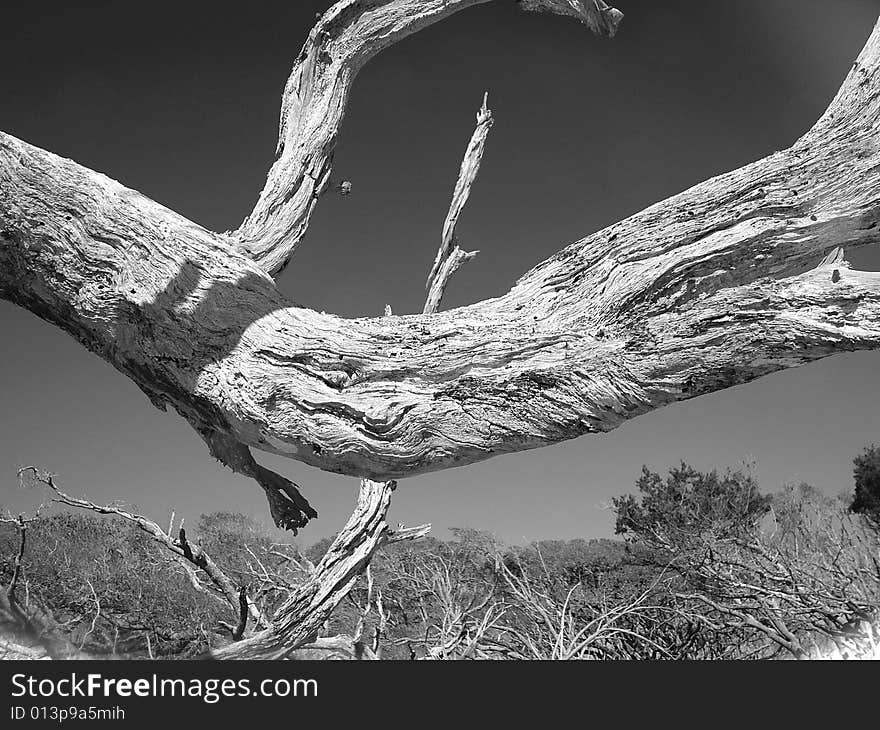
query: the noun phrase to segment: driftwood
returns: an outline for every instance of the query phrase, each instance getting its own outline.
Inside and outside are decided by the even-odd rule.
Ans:
[[[880,275],[852,270],[842,260],[820,263],[833,250],[877,242],[880,192],[877,119],[880,108],[880,33],[877,28],[824,117],[792,147],[693,188],[569,246],[525,275],[504,296],[445,313],[350,320],[292,305],[275,287],[266,255],[247,256],[249,242],[258,238],[285,260],[294,247],[285,207],[267,203],[268,192],[241,231],[231,236],[214,234],[107,178],[7,135],[0,135],[0,294],[63,328],[135,381],[160,408],[170,404],[201,432],[351,476],[385,479],[422,473],[610,429],[646,411],[842,351],[878,347]],[[393,2],[339,3],[320,20],[303,50],[310,59],[316,37],[326,38],[312,65],[324,79],[352,78],[343,50],[366,27],[389,43],[382,19],[401,31],[414,30],[473,2]],[[292,205],[291,180],[322,175],[289,169],[293,130],[334,128],[345,98],[302,89],[303,60],[287,86],[279,157],[266,184]]]
[[[341,0],[318,19],[298,57],[283,96],[277,154],[256,207],[236,232],[215,234],[106,177],[0,132],[0,295],[65,330],[136,383],[158,408],[174,407],[202,436],[216,458],[265,489],[276,524],[295,530],[316,515],[293,482],[258,465],[250,448],[280,454],[326,470],[363,478],[368,504],[396,478],[475,462],[502,453],[538,447],[590,433],[604,432],[653,409],[843,351],[880,348],[880,274],[851,270],[841,251],[880,240],[880,23],[875,29],[832,104],[814,127],[788,149],[698,185],[565,248],[524,275],[505,296],[437,314],[442,285],[420,315],[346,319],[296,306],[277,290],[272,277],[288,263],[306,231],[311,212],[329,182],[336,139],[354,77],[371,56],[411,33],[485,0]],[[519,0],[523,8],[577,17],[598,35],[613,36],[623,15],[600,0]],[[430,284],[443,284],[455,267],[454,225],[476,172],[467,153]],[[313,627],[294,628],[294,605],[261,642],[261,656],[288,653]],[[360,507],[359,539],[380,543],[385,512]],[[487,108],[475,134],[477,167],[490,118]],[[246,654],[249,638],[231,646]],[[319,600],[303,593],[298,606]],[[354,540],[342,552],[356,554]]]

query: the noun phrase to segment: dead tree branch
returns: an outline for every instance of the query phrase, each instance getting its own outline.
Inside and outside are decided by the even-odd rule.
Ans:
[[[444,314],[348,320],[292,306],[257,267],[216,237],[108,179],[7,136],[0,137],[0,294],[59,324],[135,380],[159,404],[170,403],[199,429],[208,428],[237,442],[294,458],[327,470],[378,479],[421,473],[614,428],[640,413],[842,351],[875,348],[880,344],[880,275],[820,262],[831,250],[875,243],[880,235],[880,145],[876,144],[880,98],[880,31],[878,27],[826,116],[792,148],[697,186],[571,246],[524,276],[507,295]]]
[[[377,549],[384,544],[423,537],[430,530],[430,525],[407,529],[390,530],[385,520],[396,482],[374,482],[364,479],[361,483],[357,507],[316,568],[314,575],[295,591],[273,616],[272,627],[215,652],[214,657],[220,659],[281,659],[316,639],[323,625],[337,605],[349,592]]]
[[[334,317],[319,325],[305,309],[302,323],[276,321],[294,313],[269,277],[285,264],[303,236],[318,195],[328,178],[338,131],[355,74],[371,56],[408,35],[485,0],[384,0],[368,3],[342,0],[320,17],[298,57],[283,96],[277,157],[255,208],[237,232],[215,235],[109,179],[0,133],[0,294],[61,326],[134,380],[158,408],[174,407],[205,438],[216,457],[265,488],[276,524],[295,529],[315,514],[293,483],[256,465],[247,450],[252,447],[291,456],[350,475],[384,479],[450,464],[448,419],[442,416],[412,440],[410,416],[421,421],[425,408],[412,401],[409,385],[381,360],[392,355],[376,345],[376,332],[368,334],[370,355],[364,358],[364,336],[348,337]],[[622,15],[601,1],[523,0],[522,8],[576,17],[599,35],[613,36]],[[415,446],[437,427],[415,460],[391,452],[377,461],[364,457],[361,441],[372,442],[377,434],[395,452],[401,436]],[[462,432],[455,460],[464,463],[494,452]],[[349,357],[309,334],[315,324],[326,333],[337,332],[354,347]],[[426,350],[414,340],[415,351],[429,356],[448,336],[448,324],[437,320],[432,333],[417,329],[437,343]],[[426,377],[428,383],[450,382],[447,363]],[[293,336],[292,349],[282,353],[268,340]],[[431,397],[444,411],[464,412],[447,397]],[[264,357],[279,369],[280,380],[263,368]],[[381,328],[399,329],[401,319],[386,319]],[[264,412],[270,425],[255,421],[253,409]],[[483,337],[465,323],[466,339]],[[367,371],[375,367],[386,373],[378,379]],[[41,220],[39,242],[30,235]],[[389,377],[404,389],[379,382]],[[362,391],[351,403],[352,387]]]
[[[240,605],[239,612],[239,618],[237,624],[233,625],[226,622],[219,623],[230,631],[233,641],[238,641],[242,639],[246,629],[249,610],[249,605],[247,592],[244,586],[241,586],[239,590],[239,601]]]
[[[100,506],[88,500],[72,497],[58,487],[52,475],[29,466],[19,470],[19,479],[23,478],[25,474],[30,474],[34,481],[42,485],[54,494],[54,502],[104,515],[114,515],[135,524],[138,528],[172,553],[176,557],[194,565],[206,574],[211,582],[222,594],[237,616],[240,610],[240,591],[202,548],[188,540],[184,528],[180,528],[178,538],[174,539],[156,523],[143,516],[110,505]],[[252,601],[247,600],[248,612],[257,626],[266,627],[270,625],[269,621]]]
[[[214,234],[113,180],[0,132],[0,295],[64,329],[139,385],[159,408],[171,406],[208,439],[283,455],[329,471],[382,481],[442,469],[615,428],[626,420],[654,409],[840,352],[880,347],[880,274],[852,270],[841,257],[826,259],[828,253],[880,241],[880,24],[875,30],[824,116],[789,148],[703,183],[574,243],[525,274],[506,295],[448,312],[416,316],[345,319],[296,306],[277,290],[273,278],[300,243],[319,192],[325,183],[349,92],[358,68],[384,47],[481,0],[342,0],[317,20],[284,91],[277,157],[255,209],[234,234]],[[266,488],[276,521],[294,528],[311,516],[293,483],[261,470],[240,451],[242,470]],[[613,35],[621,15],[600,0],[522,0],[521,7],[577,17],[601,35]]]
[[[258,464],[253,457],[249,448],[229,435],[212,430],[203,430],[200,434],[207,445],[212,456],[236,473],[252,478],[264,489],[270,508],[270,513],[276,526],[281,529],[290,530],[294,535],[312,519],[317,517],[317,513],[299,490],[299,486],[290,480]]]
[[[36,642],[53,658],[61,658],[69,654],[67,643],[62,639],[58,624],[51,612],[44,606],[31,601],[25,584],[26,596],[24,602],[20,600],[17,591],[24,569],[24,559],[27,542],[27,532],[30,526],[40,518],[40,507],[32,517],[16,516],[0,517],[0,523],[13,525],[17,531],[18,543],[13,564],[13,572],[8,586],[4,588],[0,585],[0,616],[8,617],[14,627],[28,637]]]
[[[13,564],[13,572],[9,583],[4,590],[0,591],[0,609],[11,616],[25,627],[30,623],[30,619],[18,600],[16,592],[21,575],[27,540],[27,531],[29,524],[36,518],[26,519],[20,514],[16,517],[0,517],[0,523],[10,524],[15,527],[18,537],[18,545]]]
[[[276,158],[255,208],[238,230],[231,234],[237,248],[270,274],[275,274],[285,266],[304,236],[314,207],[330,179],[334,150],[352,86],[359,71],[368,60],[384,49],[412,34],[467,8],[485,3],[490,0],[382,0],[365,4],[357,0],[343,0],[334,5],[318,19],[298,56],[283,93]],[[598,0],[518,0],[524,10],[546,12],[572,17],[584,23],[597,35],[613,36],[623,14]]]
[[[470,191],[479,170],[489,130],[493,123],[493,115],[487,105],[488,93],[486,93],[481,107],[477,115],[477,125],[467,148],[463,159],[450,206],[443,228],[442,241],[426,283],[427,297],[423,311],[424,315],[438,312],[441,299],[450,278],[462,265],[476,256],[480,251],[465,252],[458,247],[455,232],[456,224],[470,195]]]

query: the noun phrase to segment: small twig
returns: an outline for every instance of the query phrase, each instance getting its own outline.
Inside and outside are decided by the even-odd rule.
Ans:
[[[15,599],[15,591],[21,573],[22,563],[26,545],[26,538],[27,524],[23,517],[20,513],[14,523],[18,526],[19,538],[19,547],[15,557],[14,563],[13,574],[7,589],[7,595],[11,604]]]
[[[361,640],[365,626],[366,620],[371,611],[373,599],[373,591],[374,585],[371,568],[368,564],[364,574],[367,585],[367,592],[365,604],[361,609],[359,618],[353,636],[353,641],[357,643]]]
[[[83,636],[79,646],[79,650],[82,651],[88,636],[94,632],[98,619],[100,616],[101,608],[100,601],[93,585],[89,579],[86,579],[86,582],[90,588],[95,605],[95,613],[92,619],[90,627],[88,631]]]
[[[381,589],[377,591],[375,602],[376,609],[379,619],[375,627],[372,645],[372,651],[380,660],[382,657],[381,639],[385,634],[388,621],[388,615],[385,610],[383,600],[383,595]]]

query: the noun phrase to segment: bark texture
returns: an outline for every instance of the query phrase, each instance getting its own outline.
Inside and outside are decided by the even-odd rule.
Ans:
[[[312,210],[329,181],[336,141],[354,79],[365,63],[377,53],[407,36],[469,7],[485,3],[491,0],[343,0],[337,3],[318,20],[297,58],[283,94],[279,136],[275,160],[254,210],[232,237],[237,247],[270,274],[282,269],[304,237]],[[517,0],[517,4],[525,10],[560,14],[578,19],[599,35],[613,36],[623,15],[600,0]]]
[[[357,507],[349,520],[334,540],[312,575],[275,613],[272,620],[272,627],[214,652],[213,658],[228,660],[261,659],[282,659],[290,657],[294,651],[317,640],[319,632],[338,604],[353,587],[375,552],[384,544],[421,538],[429,531],[430,525],[391,531],[385,520],[396,483],[362,480]],[[336,638],[344,642],[343,636]]]
[[[0,295],[60,326],[139,385],[158,407],[172,406],[205,436],[294,458],[328,471],[383,480],[474,462],[496,454],[538,447],[585,434],[608,431],[641,413],[839,352],[880,347],[880,274],[853,271],[836,250],[880,242],[880,24],[826,113],[793,147],[712,179],[570,245],[528,273],[500,298],[437,314],[346,319],[297,306],[278,291],[270,274],[281,268],[302,238],[317,193],[329,174],[333,144],[354,73],[369,57],[397,39],[478,2],[474,0],[345,0],[324,14],[309,37],[285,91],[278,157],[254,211],[235,234],[214,234],[113,180],[7,135],[0,133]],[[575,15],[597,31],[612,36],[621,16],[601,2],[537,0],[522,7]]]

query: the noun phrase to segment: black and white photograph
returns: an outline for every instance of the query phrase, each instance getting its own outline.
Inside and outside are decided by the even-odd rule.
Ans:
[[[206,666],[219,680],[250,665],[280,679],[330,662],[601,662],[880,660],[880,3],[874,0],[262,0],[245,2],[3,2],[0,101],[0,657],[17,671],[4,687],[12,720],[123,720],[125,687],[140,699],[164,694],[163,673]],[[79,664],[137,668],[129,679],[86,679],[82,708],[43,669]],[[276,679],[247,697],[304,696],[328,680]]]

